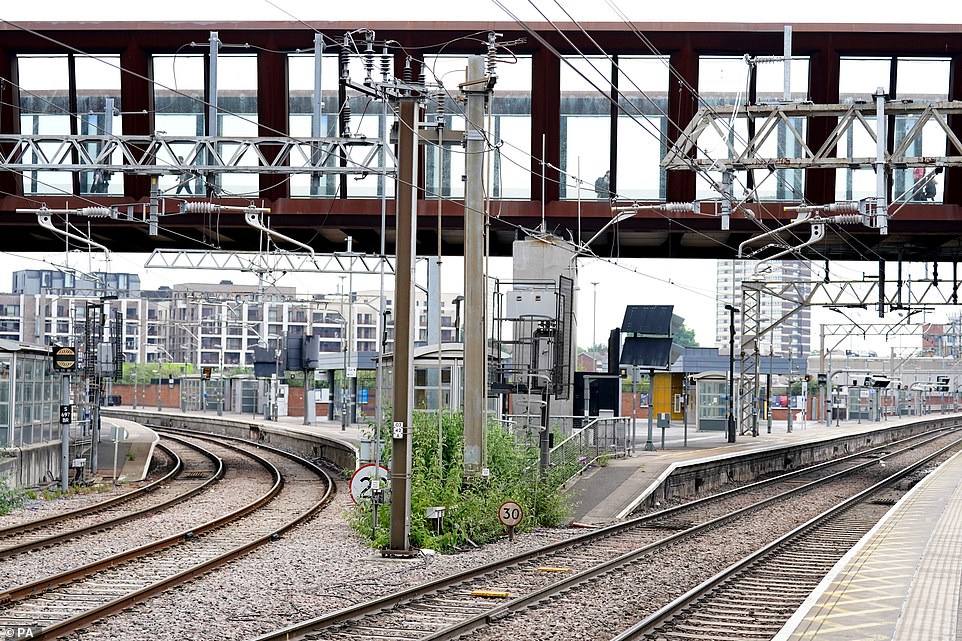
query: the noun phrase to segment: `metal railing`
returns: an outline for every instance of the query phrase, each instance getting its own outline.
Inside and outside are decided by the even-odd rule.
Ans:
[[[574,429],[570,435],[552,448],[548,454],[551,467],[561,472],[565,482],[584,471],[589,466],[600,460],[604,461],[609,457],[619,458],[627,456],[629,451],[628,431],[630,424],[630,417],[592,417],[578,429]]]
[[[604,461],[611,457],[619,458],[627,456],[630,451],[630,417],[551,416],[549,427],[556,440],[561,440],[549,450],[549,467],[553,476],[563,485],[590,466],[600,460]],[[540,438],[540,428],[537,417],[522,414],[518,415],[504,415],[499,421],[502,426],[513,431],[518,444],[537,450]],[[526,469],[532,469],[537,466],[536,460]]]

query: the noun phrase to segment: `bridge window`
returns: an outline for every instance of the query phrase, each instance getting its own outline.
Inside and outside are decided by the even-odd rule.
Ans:
[[[892,59],[888,58],[869,58],[842,58],[840,62],[839,83],[839,103],[870,102],[874,100],[873,95],[880,86],[887,95],[890,87]],[[855,200],[876,195],[876,182],[875,171],[870,167],[865,168],[849,168],[836,170],[836,199],[841,200]],[[869,162],[877,156],[876,144],[873,138],[875,131],[875,121],[873,117],[866,117],[871,136],[864,126],[857,122],[847,129],[838,146],[836,153],[838,157],[861,158]]]
[[[65,136],[72,133],[71,118],[72,109],[69,100],[69,81],[68,59],[67,55],[42,56],[22,55],[17,57],[17,63],[20,87],[20,120],[21,132],[26,135]],[[27,172],[23,176],[23,189],[25,194],[73,194],[71,173],[36,170]],[[25,162],[41,165],[52,159],[61,145],[56,142],[39,144],[37,153],[32,152],[27,155]]]
[[[766,170],[756,170],[754,178],[759,198],[763,200],[802,201],[804,197],[803,171],[798,169],[781,169],[771,173]],[[755,68],[756,104],[776,104],[784,101],[785,86],[784,79],[784,64],[778,63],[759,63]],[[801,146],[787,127],[781,124],[766,140],[760,147],[760,154],[767,158],[799,158],[801,154]],[[794,58],[791,63],[790,97],[792,101],[803,101],[808,99],[809,76],[810,63],[808,58]],[[807,140],[807,119],[802,117],[790,118],[794,128],[803,140]]]
[[[560,133],[562,178],[560,188],[560,198],[574,199],[580,197],[584,199],[607,199],[607,194],[595,192],[595,181],[611,169],[611,147],[612,105],[608,98],[612,95],[611,80],[612,63],[605,57],[582,57],[566,56],[561,61],[560,75],[561,97],[561,110]],[[535,150],[535,155],[540,156],[540,150]]]
[[[760,131],[761,122],[750,123],[746,117],[730,118],[733,108],[753,104],[768,104],[784,102],[784,65],[780,62],[749,65],[743,57],[702,56],[699,62],[699,109],[712,108],[724,117],[716,121],[723,130],[706,129],[698,138],[698,157],[711,160],[732,159],[743,153],[750,138]],[[799,201],[803,199],[804,188],[802,170],[750,170],[733,172],[731,190],[736,199]],[[757,155],[761,158],[791,158],[801,156],[801,146],[787,127],[781,124],[758,145]],[[796,101],[808,99],[809,59],[803,58],[791,61],[791,99]],[[698,172],[697,198],[720,198],[720,192],[712,186],[712,181],[720,185],[724,176],[721,172]],[[805,118],[792,118],[792,125],[803,140],[807,134],[807,123]]]
[[[948,100],[949,88],[950,60],[946,58],[898,58],[896,62],[896,98],[926,103]],[[944,174],[932,174],[933,167],[922,169],[922,175],[917,177],[915,168],[893,169],[893,200],[913,200],[919,202],[943,202]],[[934,118],[930,118],[922,126],[921,135],[913,134],[905,153],[906,157],[934,157],[946,155],[947,135]],[[900,147],[919,120],[918,115],[895,116],[895,150]],[[929,182],[934,188],[934,194],[931,198],[927,197],[925,189]],[[921,188],[915,186],[921,177]]]
[[[665,153],[668,131],[667,112],[667,93],[669,82],[668,58],[664,57],[644,57],[620,56],[617,61],[620,70],[618,79],[619,107],[616,141],[617,155],[616,189],[618,194],[627,198],[645,200],[659,200],[665,197],[665,171],[660,168],[660,162]]]
[[[440,95],[437,91],[428,102],[424,119],[435,123],[439,112],[439,101],[445,128],[463,131],[465,127],[464,106],[455,101],[459,94],[459,84],[465,82],[468,56],[426,56],[425,61],[426,82],[440,84],[443,88],[443,102]],[[425,156],[425,197],[430,198],[464,198],[465,150],[461,143],[439,145],[436,140],[437,136],[429,132],[425,134],[425,138],[433,142],[424,144]]]
[[[289,132],[294,138],[305,139],[312,137],[313,121],[314,55],[290,54],[288,58],[288,88]],[[322,102],[321,117],[318,133],[320,137],[333,137],[337,135],[337,116],[339,109],[337,102],[338,72],[336,53],[322,57]],[[300,174],[291,176],[289,188],[293,197],[316,196],[333,196],[337,194],[339,182],[336,174],[312,176]],[[291,165],[303,165],[303,158],[311,158],[310,147],[303,144],[290,160]],[[332,167],[336,159],[331,156],[326,164]]]
[[[492,94],[489,139],[494,147],[491,162],[491,189],[494,199],[524,199],[530,197],[531,75],[531,57],[520,56],[513,62],[502,62],[497,65],[498,78]],[[461,198],[464,194],[463,176],[465,171],[464,147],[459,143],[443,145],[440,149],[437,144],[426,146],[425,190],[427,198],[437,198],[439,191],[442,198]],[[440,83],[444,89],[443,114],[446,127],[457,130],[464,130],[464,106],[454,100],[460,94],[458,84],[464,82],[469,56],[454,56],[426,56],[425,61],[427,83]],[[426,118],[434,120],[438,111],[438,93],[428,103]]]
[[[698,90],[700,97],[697,109],[711,107],[723,115],[729,124],[732,106],[746,104],[749,86],[749,68],[742,57],[724,57],[702,56],[699,61],[699,79]],[[736,118],[732,127],[728,126],[721,131],[707,130],[698,138],[697,157],[711,160],[730,159],[738,155],[738,150],[744,148],[748,132],[746,118]],[[719,192],[713,188],[711,180],[721,184],[721,172],[701,172],[696,173],[697,179],[696,198],[720,198]],[[737,200],[743,198],[751,189],[746,172],[735,172],[732,192]],[[683,128],[688,123],[678,123]]]
[[[217,132],[222,138],[254,137],[258,136],[257,88],[257,58],[253,55],[219,55],[217,73],[218,94],[217,98],[218,120]],[[213,178],[217,192],[223,196],[259,197],[259,179],[257,173],[227,173]],[[218,145],[217,151],[225,163],[242,151],[240,145],[226,142]],[[248,148],[237,161],[238,166],[257,166],[259,161],[253,149]]]
[[[492,160],[492,191],[494,198],[507,199],[529,199],[531,191],[531,105],[532,65],[530,56],[518,56],[514,62],[502,62],[497,65],[498,80],[495,86],[491,102],[493,131],[489,134],[495,147]],[[540,156],[540,151],[534,155]]]
[[[155,129],[164,138],[207,136],[206,122],[207,106],[206,56],[202,54],[178,54],[174,55],[155,55],[152,59],[154,85]],[[223,138],[254,137],[258,135],[257,115],[257,56],[224,54],[218,56],[217,91],[217,122],[213,132]],[[224,174],[207,178],[200,174],[179,172],[173,168],[179,164],[200,165],[217,162],[190,141],[173,141],[170,145],[171,152],[160,152],[157,158],[158,164],[172,165],[171,173],[161,177],[159,184],[162,193],[170,196],[203,194],[210,190],[224,196],[256,196],[260,193],[258,175],[253,173]],[[240,145],[229,142],[218,143],[217,152],[225,163],[230,161],[240,150]],[[258,161],[255,153],[249,149],[233,162],[240,166],[256,166]]]
[[[121,102],[120,98],[121,76],[119,55],[93,57],[74,56],[77,100],[77,133],[87,136],[101,136],[106,139],[122,135]],[[108,173],[98,176],[93,172],[81,172],[80,177],[81,194],[108,194],[119,195],[123,193],[123,173]],[[85,151],[94,162],[99,160],[120,165],[123,161],[121,150],[116,150],[107,157],[102,157],[103,143],[93,142],[86,144]],[[113,113],[107,114],[107,99],[113,99]]]
[[[189,137],[205,135],[206,108],[205,103],[205,65],[204,56],[199,54],[179,54],[175,55],[155,55],[152,59],[152,69],[155,115],[154,126],[158,135],[165,138]],[[168,175],[160,176],[159,185],[161,192],[172,196],[202,194],[206,192],[202,177],[195,175],[181,175],[173,171]],[[188,142],[172,142],[169,147],[173,153],[164,152],[158,153],[157,164],[177,165],[179,156],[185,165],[193,165],[203,161],[198,157],[194,145]]]

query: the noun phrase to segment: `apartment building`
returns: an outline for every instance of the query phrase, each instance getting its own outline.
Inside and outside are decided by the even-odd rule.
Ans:
[[[728,347],[730,314],[725,308],[725,304],[733,304],[737,309],[742,310],[742,282],[753,277],[758,261],[719,260],[717,264],[716,344],[724,349]],[[796,312],[759,341],[759,351],[764,354],[803,356],[808,354],[811,347],[811,309],[806,307]],[[757,277],[772,282],[812,282],[811,264],[807,261],[773,261],[765,264],[765,272]],[[793,303],[770,297],[762,297],[762,327],[769,326],[794,310]],[[735,314],[736,350],[741,337],[741,314]]]
[[[228,282],[175,284],[152,291],[142,291],[137,274],[94,274],[82,280],[73,274],[51,270],[23,270],[13,274],[14,294],[0,294],[0,337],[40,344],[77,344],[83,340],[88,306],[102,305],[107,322],[103,339],[110,339],[119,331],[125,362],[186,362],[203,366],[228,367],[251,366],[254,345],[279,346],[287,336],[312,335],[321,337],[321,351],[340,352],[347,341],[355,352],[378,352],[385,337],[381,332],[382,310],[378,291],[300,296],[293,287],[266,287]],[[427,345],[428,325],[440,321],[442,342],[456,342],[455,322],[459,314],[461,297],[456,294],[441,294],[440,315],[428,313],[426,294],[418,291],[415,302],[416,346]],[[393,318],[387,314],[386,350],[392,351]],[[385,307],[390,313],[393,295],[385,294]]]

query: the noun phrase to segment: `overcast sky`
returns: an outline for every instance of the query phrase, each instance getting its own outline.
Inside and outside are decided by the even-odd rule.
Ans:
[[[9,20],[215,20],[226,21],[291,19],[285,11],[302,20],[464,20],[487,21],[508,19],[505,13],[491,0],[477,0],[473,2],[452,2],[448,0],[420,0],[416,2],[398,2],[394,0],[367,0],[359,3],[305,0],[211,0],[166,0],[162,2],[77,2],[73,0],[37,0],[33,2],[4,2],[0,15]],[[790,2],[721,2],[705,0],[689,0],[682,3],[616,0],[615,4],[633,20],[652,22],[736,22],[895,23],[929,23],[952,24],[962,23],[962,3],[952,0],[925,2],[916,12],[903,3],[837,2],[825,0],[810,0],[804,3]],[[579,20],[617,20],[616,14],[606,3],[595,0],[568,0],[560,3]],[[501,0],[507,8],[525,20],[537,19],[537,14],[527,0]],[[551,19],[563,19],[563,14],[553,0],[540,0],[536,3]]]
[[[204,1],[168,0],[158,3],[80,2],[60,0],[40,0],[33,2],[3,2],[0,18],[13,21],[144,20],[200,21],[289,20],[354,20],[361,26],[375,20],[446,20],[505,21],[511,18],[491,0],[466,3],[432,0],[408,3],[383,0],[348,3],[311,0],[210,0]],[[624,260],[617,266],[602,261],[583,259],[581,265],[578,344],[587,346],[594,339],[603,340],[609,329],[621,323],[625,303],[674,304],[702,344],[714,344],[714,315],[715,266],[713,261]],[[921,11],[889,11],[882,4],[814,0],[804,3],[723,3],[693,0],[683,3],[629,2],[622,0],[614,3],[632,19],[647,22],[815,22],[830,23],[865,22],[962,24],[962,2],[928,2]],[[146,289],[174,282],[216,282],[223,279],[253,283],[251,275],[221,272],[143,271],[145,256],[114,253],[110,267],[113,271],[141,272]],[[45,268],[66,263],[79,269],[103,269],[103,265],[77,253],[65,259],[63,254],[21,256],[8,253],[0,256],[0,289],[8,290],[12,270],[28,268]],[[579,20],[621,20],[606,2],[569,1],[560,3]],[[280,284],[294,286],[304,293],[334,291],[338,285],[337,277],[287,275]],[[444,264],[443,291],[461,291],[462,283],[461,258],[447,258]],[[838,277],[857,278],[863,273],[875,273],[875,265],[841,264],[832,267]],[[502,0],[510,10],[526,20],[540,19],[528,1]],[[886,342],[878,338],[848,342],[855,349],[869,346],[887,354],[890,345],[902,345],[901,338]],[[814,314],[813,326],[817,334],[818,323],[845,322],[840,315],[820,310]],[[536,3],[553,19],[565,19],[555,1],[540,0]],[[493,272],[504,279],[510,277],[509,259],[492,260]],[[355,278],[355,289],[377,289],[377,278]],[[852,313],[854,320],[874,321],[872,313]],[[592,310],[595,289],[590,283],[597,282],[597,313]],[[941,309],[926,320],[940,320],[946,311]]]

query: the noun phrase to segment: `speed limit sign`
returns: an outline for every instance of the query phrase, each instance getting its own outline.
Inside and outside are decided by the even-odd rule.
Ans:
[[[499,509],[498,518],[503,525],[510,528],[517,526],[523,520],[523,511],[520,505],[513,501],[509,501],[502,504]]]
[[[355,472],[350,481],[350,491],[351,497],[355,504],[360,504],[362,500],[372,500],[372,490],[378,490],[385,489],[389,483],[390,473],[386,467],[371,463],[362,466]]]

